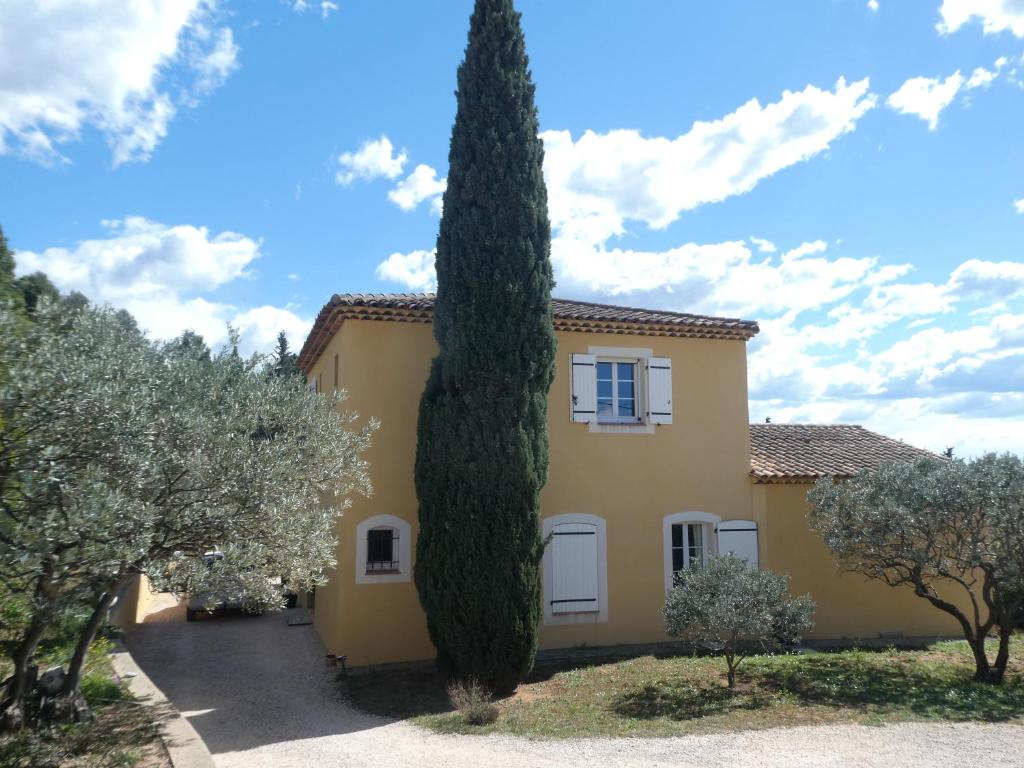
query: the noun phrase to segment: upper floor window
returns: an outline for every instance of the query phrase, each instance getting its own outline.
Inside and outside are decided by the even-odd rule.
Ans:
[[[637,361],[614,361],[597,359],[596,368],[597,402],[597,422],[636,422],[640,421],[637,394]]]
[[[571,359],[571,388],[570,415],[573,422],[592,424],[592,432],[595,426],[609,425],[609,430],[628,430],[632,427],[672,423],[672,367],[670,358],[654,357],[649,350],[592,347],[589,354],[572,354]]]

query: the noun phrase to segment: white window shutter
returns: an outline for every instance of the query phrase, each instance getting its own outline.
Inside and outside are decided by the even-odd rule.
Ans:
[[[759,568],[758,549],[758,530],[756,522],[745,520],[722,521],[717,525],[718,537],[718,550],[720,554],[731,553],[737,557],[746,561],[753,568]]]
[[[552,574],[552,600],[551,609],[553,614],[572,613],[596,613],[600,611],[598,577],[597,526],[573,523],[555,526],[552,531],[551,552]]]
[[[571,359],[571,400],[570,405],[571,421],[581,423],[597,423],[597,403],[596,356],[587,354],[572,354]]]
[[[647,401],[648,421],[652,424],[673,424],[672,407],[672,364],[670,358],[650,357],[647,361],[647,374],[648,396]]]

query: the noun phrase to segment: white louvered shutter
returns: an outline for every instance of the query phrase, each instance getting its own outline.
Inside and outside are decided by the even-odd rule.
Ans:
[[[722,521],[717,525],[718,539],[718,549],[720,554],[731,553],[737,557],[746,561],[754,569],[759,568],[758,549],[758,530],[756,522],[745,520]]]
[[[587,354],[573,354],[571,358],[571,421],[581,423],[597,423],[597,405],[596,356]]]
[[[599,612],[597,530],[595,526],[584,524],[564,524],[553,527],[551,544],[552,552],[552,614]]]
[[[648,411],[648,419],[650,424],[673,424],[672,397],[672,366],[670,358],[651,357],[647,359]]]

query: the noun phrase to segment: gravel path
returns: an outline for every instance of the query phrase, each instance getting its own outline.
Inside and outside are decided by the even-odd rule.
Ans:
[[[621,739],[562,741],[533,741],[501,736],[443,736],[354,711],[340,700],[332,672],[324,665],[324,651],[311,626],[287,626],[294,611],[257,618],[239,616],[192,623],[170,620],[142,625],[130,632],[127,644],[136,661],[191,722],[210,749],[218,768],[304,768],[308,766],[342,766],[346,768],[504,768],[563,767],[587,765],[643,767],[816,768],[835,766],[892,768],[1024,766],[1024,726],[903,724],[886,727],[825,726],[663,739]]]

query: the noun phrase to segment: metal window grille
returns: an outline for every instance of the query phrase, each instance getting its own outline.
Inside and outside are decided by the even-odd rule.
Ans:
[[[367,562],[366,567],[367,573],[375,573],[398,572],[400,564],[397,558],[399,535],[398,531],[394,529],[374,529],[367,532]]]

